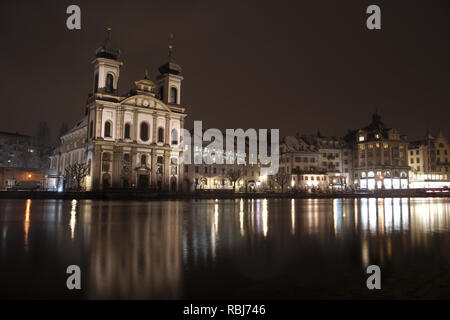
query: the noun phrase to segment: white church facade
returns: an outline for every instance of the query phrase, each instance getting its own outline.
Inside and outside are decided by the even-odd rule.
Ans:
[[[168,61],[159,68],[160,75],[158,75],[155,82],[149,79],[147,75],[141,80],[135,82],[135,88],[123,95],[118,94],[118,84],[122,63],[119,59],[120,50],[109,48],[106,44],[97,50],[94,61],[93,90],[87,101],[85,116],[78,122],[76,126],[61,138],[61,143],[51,158],[51,167],[60,175],[59,189],[70,189],[70,182],[65,173],[65,169],[75,163],[85,163],[89,171],[83,182],[84,190],[104,190],[110,188],[128,188],[153,189],[159,191],[178,191],[182,183],[183,172],[181,138],[182,131],[184,127],[185,109],[181,104],[181,84],[183,79],[180,66],[174,62],[170,50]]]

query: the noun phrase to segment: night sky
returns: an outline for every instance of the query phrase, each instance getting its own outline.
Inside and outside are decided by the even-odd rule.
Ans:
[[[34,134],[39,121],[46,120],[55,136],[63,121],[72,126],[83,116],[87,95],[92,90],[93,68],[91,64],[96,50],[106,39],[105,27],[112,27],[112,46],[121,49],[123,65],[118,90],[124,94],[148,71],[153,80],[158,73],[157,68],[166,60],[169,34],[175,34],[174,58],[183,68],[182,102],[188,114],[186,127],[192,126],[192,120],[203,120],[206,127],[230,128],[280,128],[280,134],[315,133],[319,128],[323,135],[344,135],[348,130],[367,125],[373,112],[378,109],[387,125],[398,129],[412,138],[421,138],[428,127],[436,130],[441,127],[450,139],[450,1],[364,1],[309,0],[305,1],[215,1],[134,0],[84,1],[4,1],[0,2],[1,80],[0,92],[2,100],[0,130]],[[382,13],[382,31],[371,31],[366,28],[366,7],[371,4],[380,5]],[[66,7],[72,4],[80,5],[82,15],[81,30],[71,31],[66,28]]]

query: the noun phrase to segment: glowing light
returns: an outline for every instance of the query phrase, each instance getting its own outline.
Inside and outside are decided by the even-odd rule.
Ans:
[[[291,232],[293,236],[295,233],[295,214],[296,216],[295,209],[295,199],[291,199]]]
[[[25,243],[25,249],[27,253],[28,251],[28,237],[30,225],[30,215],[31,199],[27,199],[26,204],[25,219],[24,223]]]
[[[243,205],[244,203],[242,198],[240,201],[240,210],[239,214],[240,222],[240,232],[241,236],[244,236],[244,216]]]
[[[218,204],[216,203],[214,207],[215,207],[214,210],[214,228],[216,236],[217,236],[218,232]]]
[[[262,220],[263,232],[265,238],[267,236],[268,228],[268,214],[267,203],[267,199],[264,199],[262,203]]]
[[[72,241],[74,239],[76,222],[76,214],[77,204],[77,200],[73,199],[75,200],[72,200],[71,214],[70,225],[71,233],[71,237]]]
[[[29,180],[32,176],[31,174],[28,174],[28,175]]]

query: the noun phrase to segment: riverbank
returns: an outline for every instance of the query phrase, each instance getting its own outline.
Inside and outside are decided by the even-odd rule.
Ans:
[[[282,193],[269,192],[263,193],[239,193],[215,191],[201,191],[186,193],[177,193],[159,192],[135,190],[110,190],[102,192],[64,192],[42,191],[0,191],[0,199],[61,199],[65,200],[70,199],[114,200],[158,200],[181,199],[230,199],[243,198],[250,199],[273,198],[323,199],[336,198],[366,198],[413,197],[450,197],[450,190],[434,190],[434,191],[419,189],[409,189],[407,190],[381,190],[374,192],[355,192],[315,193],[288,192]]]

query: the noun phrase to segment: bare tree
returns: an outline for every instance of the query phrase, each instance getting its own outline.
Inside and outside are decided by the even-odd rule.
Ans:
[[[288,183],[290,179],[290,175],[288,173],[284,172],[278,172],[274,175],[273,176],[273,180],[281,187],[282,191],[283,193],[284,191],[284,186]]]
[[[82,183],[84,179],[88,174],[89,172],[89,168],[87,164],[83,163],[76,163],[66,167],[65,172],[65,176],[67,181],[72,188],[75,187],[76,192],[77,191],[81,191],[82,189]]]
[[[236,186],[236,182],[237,182],[241,179],[242,175],[242,170],[237,168],[233,168],[227,171],[226,178],[230,180],[233,186],[233,191],[235,191]]]

